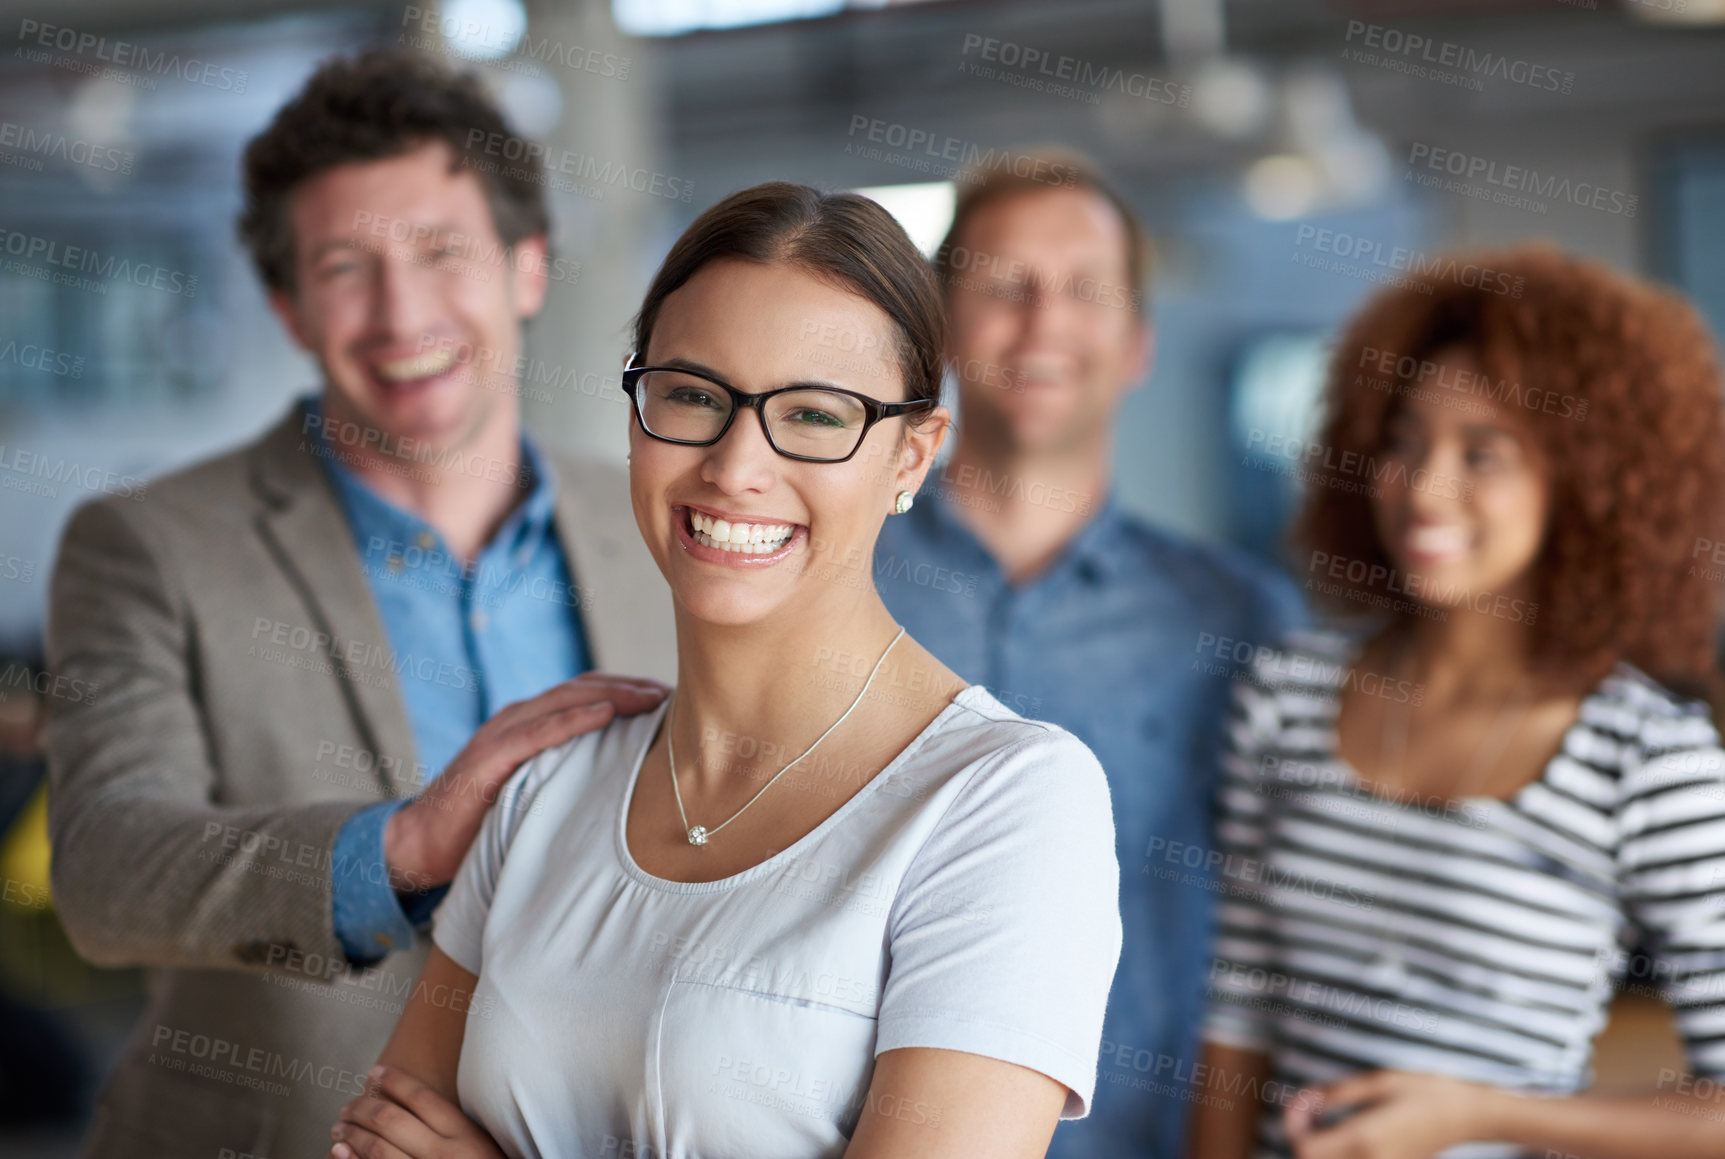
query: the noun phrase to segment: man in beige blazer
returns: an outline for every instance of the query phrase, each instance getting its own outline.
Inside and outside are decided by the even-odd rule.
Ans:
[[[103,1095],[84,1154],[101,1159],[295,1159],[325,1154],[337,1109],[357,1092],[421,972],[428,910],[453,875],[500,784],[531,753],[662,699],[657,682],[577,674],[576,656],[614,673],[670,679],[675,667],[669,592],[638,537],[623,475],[523,441],[515,379],[524,321],[538,312],[557,266],[548,253],[545,202],[530,161],[507,174],[483,159],[487,141],[516,139],[477,86],[401,56],[328,62],[247,151],[243,232],[283,325],[318,360],[325,384],[252,445],[152,484],[143,501],[104,499],[81,508],[66,531],[53,581],[48,648],[52,668],[101,691],[56,707],[48,731],[54,898],[76,947],[94,963],[147,969],[149,1006]],[[486,1018],[471,994],[432,996]],[[379,527],[417,529],[399,540]]]

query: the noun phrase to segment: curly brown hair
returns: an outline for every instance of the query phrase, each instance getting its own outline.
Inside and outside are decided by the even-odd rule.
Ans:
[[[1296,547],[1366,564],[1353,574],[1391,564],[1375,532],[1368,496],[1338,477],[1348,451],[1367,458],[1381,448],[1388,421],[1445,350],[1463,349],[1478,363],[1484,393],[1517,414],[1552,472],[1549,522],[1533,576],[1538,615],[1528,629],[1535,667],[1596,682],[1622,659],[1675,687],[1693,689],[1713,667],[1715,590],[1707,568],[1693,562],[1702,546],[1718,539],[1725,496],[1725,418],[1717,353],[1704,322],[1681,296],[1538,244],[1459,259],[1442,270],[1480,269],[1502,277],[1415,277],[1372,298],[1341,335],[1330,366],[1319,442],[1326,449],[1293,530]],[[1338,610],[1370,602],[1369,580],[1334,587],[1322,602]]]
[[[540,146],[516,135],[475,76],[453,73],[427,58],[397,49],[375,49],[353,58],[336,57],[322,63],[300,91],[248,145],[242,162],[245,202],[237,227],[268,289],[294,290],[294,246],[289,209],[291,195],[304,181],[343,164],[391,159],[436,141],[450,146],[454,169],[470,168],[480,181],[500,239],[509,248],[526,238],[550,232]]]

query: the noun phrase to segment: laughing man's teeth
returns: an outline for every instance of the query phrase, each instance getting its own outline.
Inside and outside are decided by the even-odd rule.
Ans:
[[[733,523],[689,509],[689,516],[694,540],[702,545],[744,554],[769,554],[780,549],[794,535],[795,527],[790,525]]]
[[[375,369],[379,376],[390,381],[402,382],[432,377],[442,373],[454,364],[456,359],[454,350],[446,347],[406,358],[377,362]]]
[[[1058,383],[1063,380],[1066,368],[1061,359],[1033,358],[1020,361],[1016,366],[1017,380],[1023,382],[1048,383]]]
[[[1412,530],[1407,534],[1407,542],[1412,549],[1423,554],[1451,554],[1463,551],[1467,548],[1467,533],[1465,529],[1452,527],[1435,527]]]

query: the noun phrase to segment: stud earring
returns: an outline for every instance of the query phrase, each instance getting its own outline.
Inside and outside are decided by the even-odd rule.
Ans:
[[[895,513],[902,515],[911,510],[914,502],[914,497],[912,492],[908,490],[901,490],[896,497],[894,508]]]

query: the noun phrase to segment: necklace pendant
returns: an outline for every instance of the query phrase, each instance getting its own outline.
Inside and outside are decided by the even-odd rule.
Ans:
[[[687,831],[687,841],[694,846],[704,846],[708,841],[709,834],[705,826],[695,825]]]

